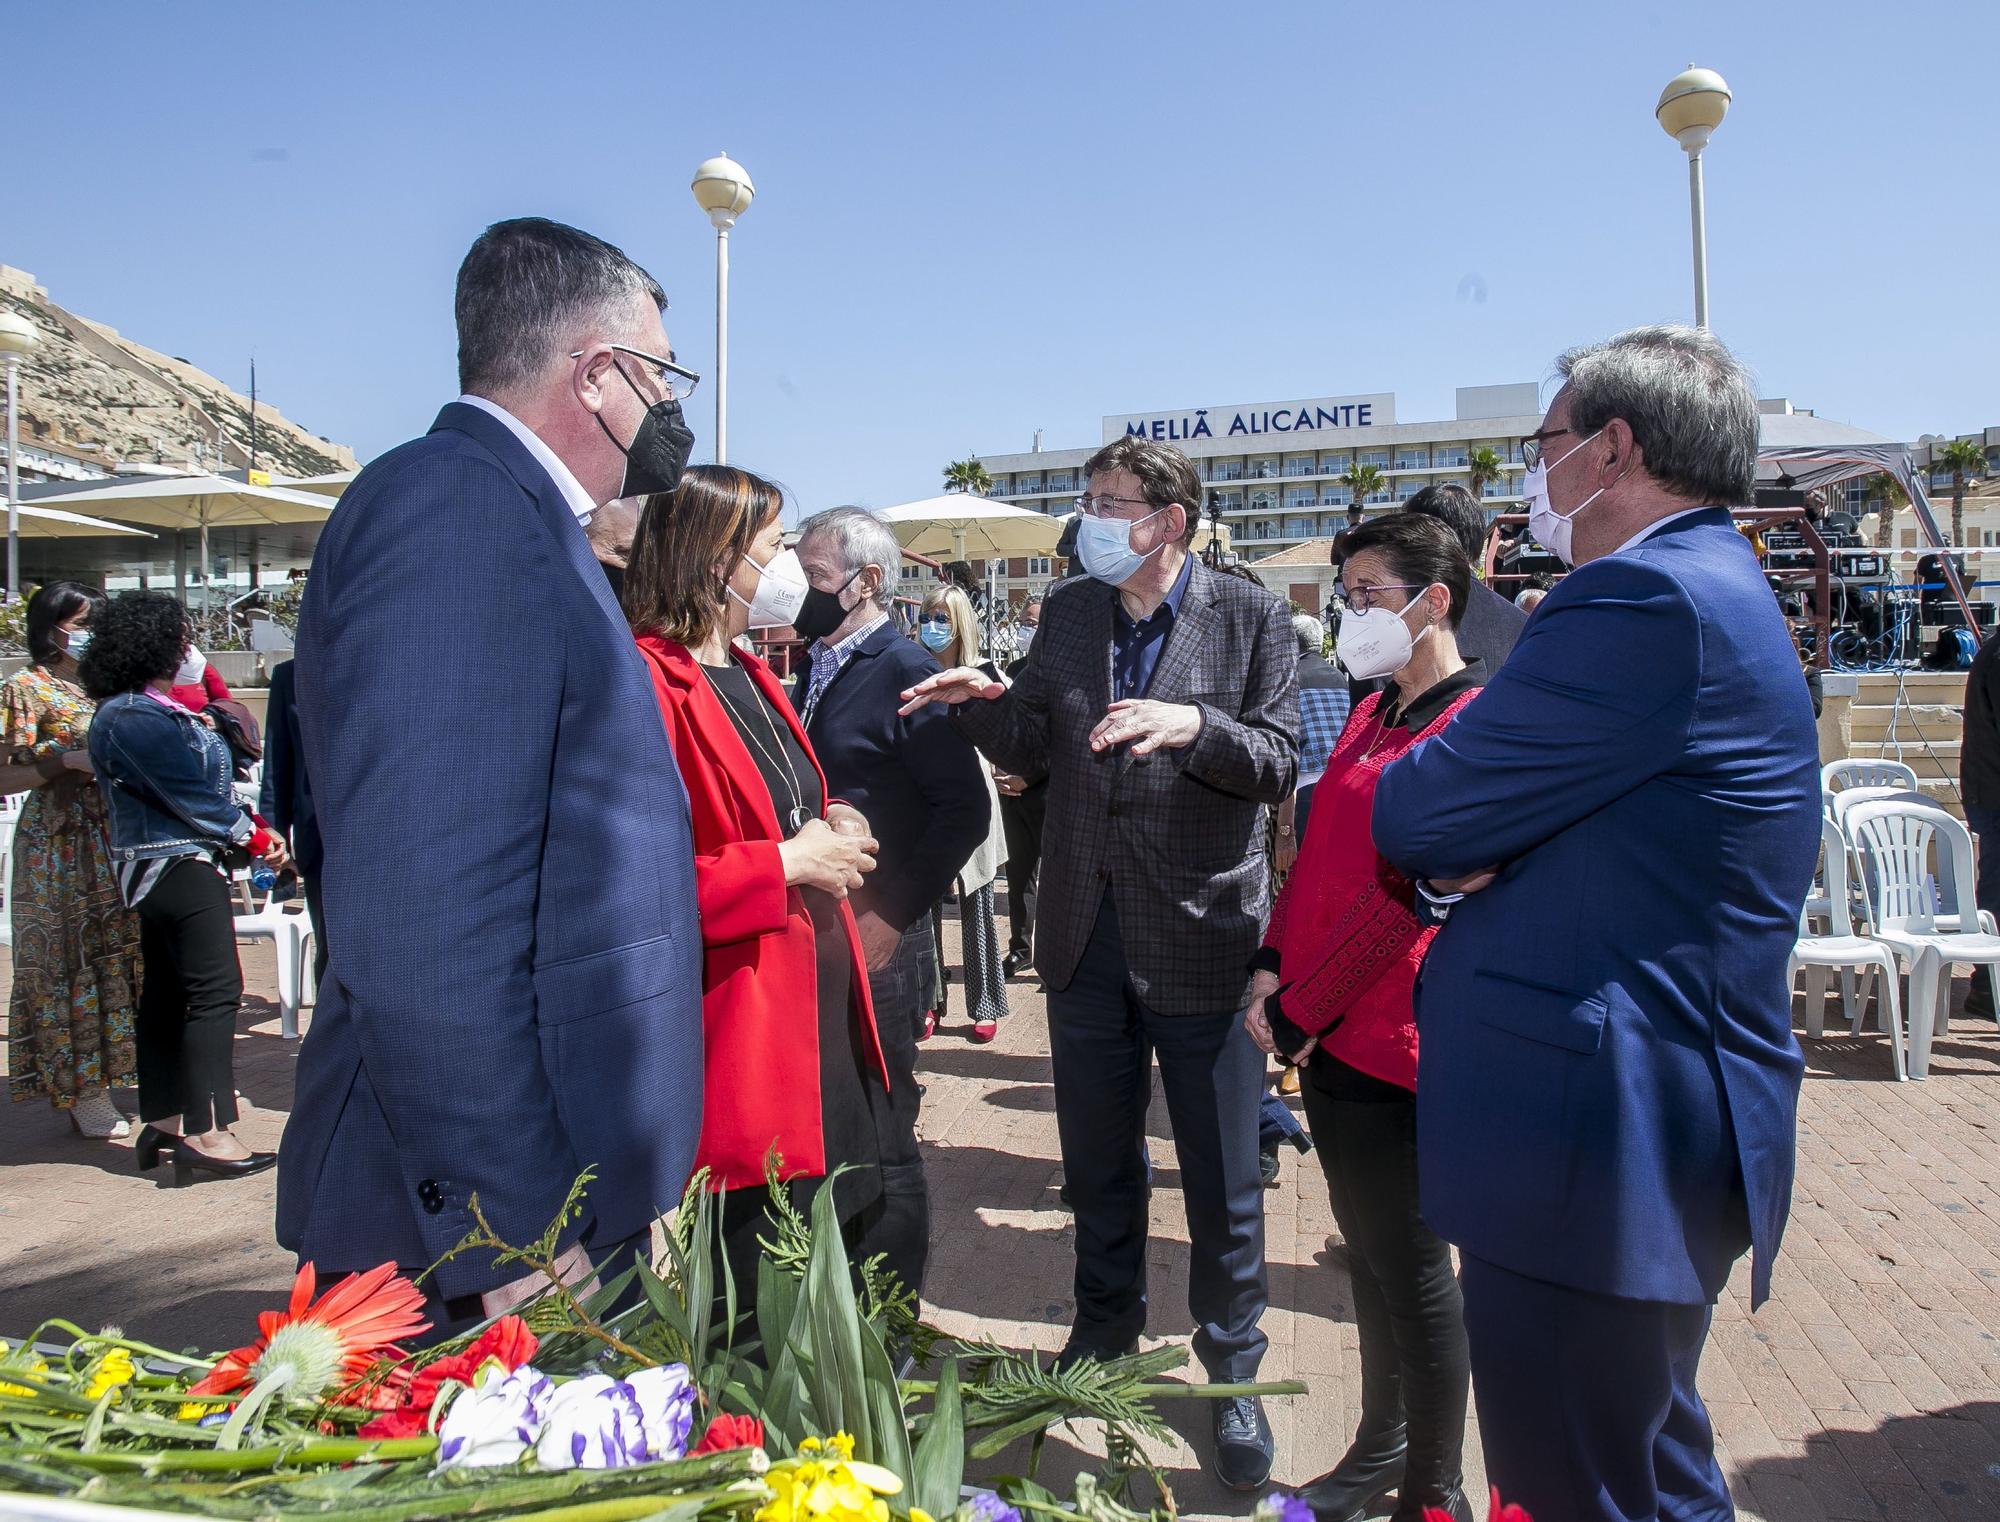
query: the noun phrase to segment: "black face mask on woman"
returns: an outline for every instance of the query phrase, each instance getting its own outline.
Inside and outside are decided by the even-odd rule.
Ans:
[[[695,438],[686,424],[679,401],[670,397],[649,405],[629,445],[619,444],[600,413],[594,414],[606,436],[624,452],[626,464],[622,483],[617,498],[670,493],[676,488]],[[615,359],[612,364],[643,402],[645,396]]]
[[[826,592],[814,587],[809,589],[792,624],[794,631],[808,643],[826,638],[845,621],[851,610],[841,602],[841,596],[858,578],[861,570],[856,570],[836,592]]]

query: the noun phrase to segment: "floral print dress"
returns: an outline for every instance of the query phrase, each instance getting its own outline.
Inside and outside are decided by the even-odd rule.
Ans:
[[[78,1097],[134,1081],[135,1016],[141,980],[139,919],[122,904],[111,856],[105,807],[95,780],[85,772],[63,772],[55,782],[29,790],[12,834],[13,880],[6,907],[13,928],[13,980],[7,1032],[9,1089],[15,1102],[44,1096],[58,1109],[69,1109]],[[0,740],[8,762],[29,765],[49,755],[83,749],[95,707],[78,686],[32,665],[0,685]]]

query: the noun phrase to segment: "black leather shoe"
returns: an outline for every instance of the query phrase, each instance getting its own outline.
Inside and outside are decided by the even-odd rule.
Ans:
[[[1274,1439],[1260,1398],[1252,1396],[1237,1396],[1211,1401],[1215,1445],[1210,1470],[1223,1486],[1236,1491],[1258,1490],[1268,1482],[1274,1462]]]
[[[279,1160],[276,1152],[252,1152],[246,1158],[224,1158],[209,1156],[182,1142],[174,1151],[173,1187],[185,1187],[198,1173],[220,1178],[246,1177],[269,1170]]]
[[[1357,1522],[1379,1509],[1379,1503],[1403,1482],[1407,1449],[1407,1429],[1400,1424],[1381,1432],[1359,1436],[1333,1470],[1299,1488],[1296,1494],[1312,1508],[1316,1522]]]
[[[1423,1522],[1430,1510],[1442,1511],[1456,1522],[1474,1522],[1474,1511],[1460,1484],[1455,1484],[1443,1490],[1433,1487],[1411,1487],[1398,1497],[1398,1503],[1391,1517],[1391,1522]]]
[[[1031,952],[1016,950],[1007,953],[1002,959],[1003,976],[1010,978],[1017,976],[1031,966],[1032,960]]]
[[[1138,1353],[1138,1344],[1136,1339],[1122,1348],[1109,1348],[1083,1343],[1073,1337],[1056,1356],[1051,1365],[1051,1372],[1059,1372],[1087,1360],[1108,1361]]]
[[[1279,1181],[1280,1169],[1279,1155],[1276,1143],[1260,1151],[1260,1180],[1263,1187],[1267,1189],[1276,1187]]]
[[[179,1145],[179,1138],[159,1130],[150,1124],[142,1128],[134,1146],[135,1160],[140,1171],[148,1171],[159,1166],[163,1151],[172,1154]]]

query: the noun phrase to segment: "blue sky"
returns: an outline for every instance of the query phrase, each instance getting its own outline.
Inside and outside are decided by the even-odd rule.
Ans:
[[[881,505],[933,492],[955,455],[1094,443],[1103,413],[1393,390],[1405,421],[1451,416],[1454,386],[1543,378],[1565,345],[1691,312],[1685,160],[1651,117],[1659,87],[1691,60],[1722,71],[1737,99],[1708,156],[1712,326],[1756,368],[1761,390],[1898,438],[2000,423],[2000,201],[1990,67],[2000,29],[1989,3],[1184,5],[525,3],[521,0],[169,5],[16,0],[0,27],[12,64],[5,108],[13,203],[0,229],[0,260],[34,271],[59,302],[242,385],[254,350],[261,392],[299,422],[372,455],[421,430],[455,389],[450,284],[467,243],[490,220],[532,212],[571,221],[623,245],[668,287],[676,351],[704,374],[713,367],[713,236],[686,189],[696,163],[725,149],[751,171],[759,196],[733,237],[730,458],[783,480],[807,511],[845,500]],[[710,398],[691,404],[701,453],[711,446]]]

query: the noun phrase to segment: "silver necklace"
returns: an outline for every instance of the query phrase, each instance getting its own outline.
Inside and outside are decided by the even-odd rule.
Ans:
[[[774,771],[780,768],[789,777],[792,806],[785,816],[789,834],[795,834],[815,816],[803,804],[803,787],[777,732],[775,722],[767,711],[758,705],[776,751],[766,747],[753,728],[724,690],[704,670],[704,677],[711,689],[735,718],[744,733],[771,764]]]

